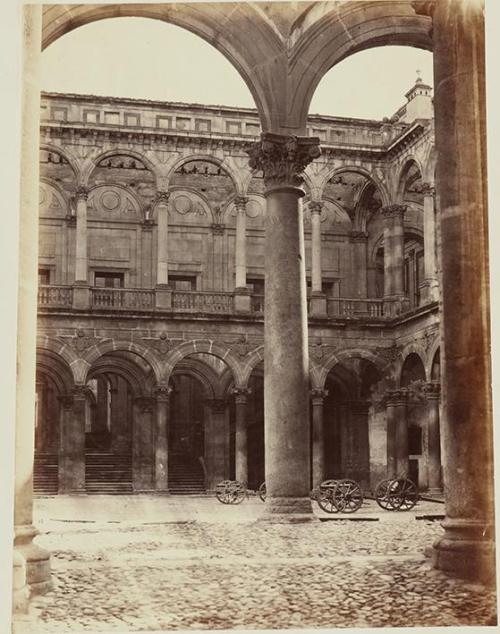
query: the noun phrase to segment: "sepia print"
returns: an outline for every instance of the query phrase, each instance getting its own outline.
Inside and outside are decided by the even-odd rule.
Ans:
[[[492,626],[497,625],[488,256],[484,8],[482,0],[334,0],[327,2],[129,3],[25,5],[22,116],[12,622],[13,632],[94,632]],[[363,66],[385,71],[360,99],[359,84],[370,80]],[[47,80],[50,51],[58,51],[59,69]],[[161,47],[150,55],[157,32]]]

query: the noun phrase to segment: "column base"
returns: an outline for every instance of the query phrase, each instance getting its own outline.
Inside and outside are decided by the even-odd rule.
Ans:
[[[249,290],[245,287],[237,287],[234,291],[234,306],[235,312],[242,313],[247,313],[251,312],[251,295]]]
[[[171,287],[165,284],[157,284],[155,292],[155,308],[170,311],[172,308],[172,291]]]
[[[75,281],[73,288],[73,300],[72,307],[75,309],[91,309],[91,291],[90,287],[87,282],[83,281]]]
[[[27,613],[29,606],[29,588],[26,579],[26,563],[20,552],[14,549],[13,554],[13,566],[12,589],[12,607],[13,613]]]
[[[50,552],[42,548],[33,542],[38,532],[34,526],[31,525],[27,526],[16,526],[14,531],[15,535],[14,542],[14,572],[16,576],[16,582],[14,585],[14,592],[18,605],[22,606],[25,594],[25,590],[19,585],[22,581],[23,573],[23,561],[24,565],[25,586],[28,589],[29,597],[39,594],[43,594],[49,591],[52,586],[50,564]]]
[[[466,519],[445,519],[442,524],[446,533],[433,544],[432,555],[432,567],[454,576],[469,580],[487,584],[495,584],[495,562],[494,525],[485,521]]]
[[[317,519],[313,513],[311,499],[308,497],[271,497],[267,496],[265,503],[265,511],[258,521],[263,521],[281,523],[299,523],[313,521]]]

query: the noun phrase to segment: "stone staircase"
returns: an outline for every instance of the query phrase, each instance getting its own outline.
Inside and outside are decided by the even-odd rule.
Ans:
[[[132,462],[130,454],[120,454],[116,455],[109,452],[88,452],[86,455],[85,470],[86,490],[88,494],[133,494],[132,481]]]
[[[58,454],[39,453],[37,452],[34,459],[33,480],[33,492],[35,497],[58,495]]]
[[[199,461],[195,458],[181,454],[172,454],[169,456],[168,479],[169,484],[168,487],[170,493],[176,495],[186,495],[201,494],[205,493],[205,478],[203,469]]]

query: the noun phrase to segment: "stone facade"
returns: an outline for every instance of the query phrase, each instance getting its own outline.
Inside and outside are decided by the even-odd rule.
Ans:
[[[273,168],[280,149],[269,136],[255,146],[260,130],[257,112],[252,110],[75,95],[43,94],[41,107],[38,392],[35,485],[49,487],[47,463],[58,472],[58,492],[130,490],[168,492],[191,486],[211,490],[220,479],[239,477],[255,489],[264,479],[264,317],[265,265],[265,189],[286,182],[303,185],[305,275],[308,283],[310,412],[305,411],[296,433],[300,442],[307,441],[308,417],[315,421],[307,490],[327,477],[351,477],[370,490],[388,473],[387,391],[404,386],[417,394],[408,400],[403,415],[411,440],[403,470],[416,479],[423,490],[429,487],[428,408],[420,385],[436,379],[439,356],[437,270],[423,265],[428,251],[435,251],[435,230],[424,230],[425,183],[433,173],[433,120],[400,121],[398,115],[382,122],[315,116],[309,118],[310,148],[320,139],[321,155],[316,151],[299,166]],[[100,452],[114,465],[114,475],[98,465]],[[286,172],[305,168],[299,182]],[[433,295],[425,291],[431,274]],[[408,95],[419,90],[420,78]],[[301,329],[291,328],[290,339]]]

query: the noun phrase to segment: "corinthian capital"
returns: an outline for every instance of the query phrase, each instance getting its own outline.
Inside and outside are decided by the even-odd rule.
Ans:
[[[245,212],[247,203],[248,203],[248,197],[242,196],[236,196],[234,199],[234,203],[236,210],[241,212]]]
[[[421,192],[424,196],[428,195],[430,196],[434,196],[435,194],[435,188],[431,183],[425,182],[423,182],[421,188]]]
[[[85,200],[85,202],[88,198],[89,193],[89,189],[87,187],[83,186],[78,186],[75,192],[75,199],[76,201],[81,200]]]
[[[319,201],[311,201],[309,204],[309,210],[311,214],[316,214],[320,215],[322,211],[323,207],[323,203]]]
[[[320,155],[319,139],[314,137],[305,137],[287,136],[271,133],[262,133],[260,141],[251,145],[247,152],[250,157],[249,163],[251,168],[263,171],[266,187],[281,186],[289,186],[296,187],[301,185],[304,181],[302,174],[307,165]]]
[[[384,216],[389,218],[392,217],[403,217],[407,209],[406,205],[397,204],[393,204],[381,208],[381,211]]]

